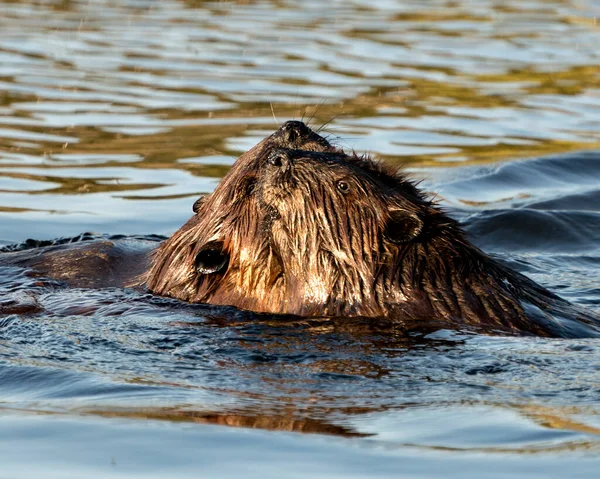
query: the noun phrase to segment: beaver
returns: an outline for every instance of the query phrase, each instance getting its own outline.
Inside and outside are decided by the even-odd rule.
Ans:
[[[269,153],[275,149],[287,148],[310,152],[335,153],[339,151],[325,139],[299,121],[287,121],[275,132],[238,158],[212,194],[200,198],[193,206],[194,216],[166,241],[161,245],[153,256],[152,264],[144,279],[147,288],[156,294],[174,297],[185,301],[229,305],[260,312],[273,312],[277,310],[266,306],[275,291],[272,275],[276,273],[276,258],[266,242],[257,240],[267,238],[264,228],[270,215],[276,214],[275,210],[266,208],[258,202],[254,189],[267,164]]]
[[[167,242],[169,251],[161,263],[155,261],[149,275],[151,251],[156,249],[158,242],[166,239],[153,235],[140,236],[104,235],[84,233],[76,237],[46,241],[28,240],[21,244],[0,247],[0,266],[26,268],[29,276],[54,279],[65,286],[79,288],[142,287],[146,280],[152,289],[163,290],[165,295],[192,300],[191,296],[183,294],[170,286],[178,281],[177,275],[187,270],[185,262],[189,259],[185,255],[194,240],[184,233],[187,227],[195,234],[202,230],[205,238],[233,221],[245,189],[251,188],[252,179],[260,167],[256,160],[264,156],[262,152],[274,147],[298,148],[308,151],[335,151],[327,141],[300,122],[288,122],[258,145],[240,157],[220,184],[218,191],[207,199],[202,198],[194,203],[193,209],[197,214]],[[0,303],[0,315],[19,310],[26,306],[18,302],[5,307]],[[204,200],[207,206],[198,210]],[[251,211],[251,204],[247,203],[247,210]],[[210,248],[205,253],[210,256]]]
[[[384,318],[413,325],[433,324],[450,328],[470,327],[485,331],[558,337],[600,336],[600,319],[590,312],[568,302],[481,251],[470,242],[459,224],[402,173],[380,162],[338,149],[303,123],[292,120],[240,157],[212,194],[194,203],[195,216],[155,251],[144,281],[150,292],[191,302],[229,305],[258,312],[309,316]]]

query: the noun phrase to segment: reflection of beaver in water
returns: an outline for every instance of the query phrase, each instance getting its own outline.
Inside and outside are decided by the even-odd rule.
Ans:
[[[402,175],[366,158],[349,156],[334,148],[300,122],[288,122],[279,130],[242,156],[212,194],[195,205],[196,214],[155,252],[146,280],[147,287],[155,293],[190,301],[232,306],[269,313],[288,313],[300,315],[385,317],[412,325],[432,323],[447,327],[471,326],[488,331],[507,331],[563,337],[598,335],[598,320],[592,314],[565,301],[518,273],[512,271],[479,250],[468,241],[457,222],[448,217]]]

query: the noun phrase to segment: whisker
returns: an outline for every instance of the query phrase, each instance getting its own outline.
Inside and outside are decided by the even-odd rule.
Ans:
[[[330,97],[325,97],[321,102],[315,109],[315,110],[311,116],[306,123],[308,127],[310,124],[313,119],[320,109],[325,103],[329,98]]]
[[[317,133],[320,133],[326,126],[330,124],[341,115],[339,114],[337,115],[335,115],[329,120],[323,124],[317,129]]]
[[[275,122],[276,126],[279,126],[279,123],[276,117],[273,106],[272,102],[269,102],[273,118]]]

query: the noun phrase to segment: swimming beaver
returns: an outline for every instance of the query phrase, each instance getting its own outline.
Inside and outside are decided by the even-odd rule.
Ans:
[[[366,157],[345,154],[300,122],[288,122],[240,158],[212,194],[194,204],[195,215],[155,252],[145,282],[152,292],[189,301],[233,306],[260,312],[302,315],[384,317],[414,325],[431,323],[449,327],[471,326],[481,330],[564,337],[599,336],[600,320],[591,313],[564,300],[482,252],[468,241],[459,224],[445,213],[401,173]]]

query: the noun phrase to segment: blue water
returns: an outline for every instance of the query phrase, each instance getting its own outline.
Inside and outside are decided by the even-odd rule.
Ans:
[[[368,152],[390,163],[400,164],[463,223],[475,244],[573,302],[600,312],[600,35],[598,2],[416,2],[370,1],[332,2],[325,10],[320,2],[165,2],[126,1],[0,2],[0,245],[73,236],[89,230],[100,235],[169,235],[189,218],[195,198],[212,190],[238,156],[291,117],[311,122],[342,148]],[[444,330],[422,338],[359,322],[313,320],[289,322],[200,306],[187,307],[128,289],[67,289],[6,266],[0,268],[0,304],[13,300],[32,308],[0,317],[0,477],[413,477],[596,477],[600,466],[600,345],[595,339],[569,340],[492,337]]]

